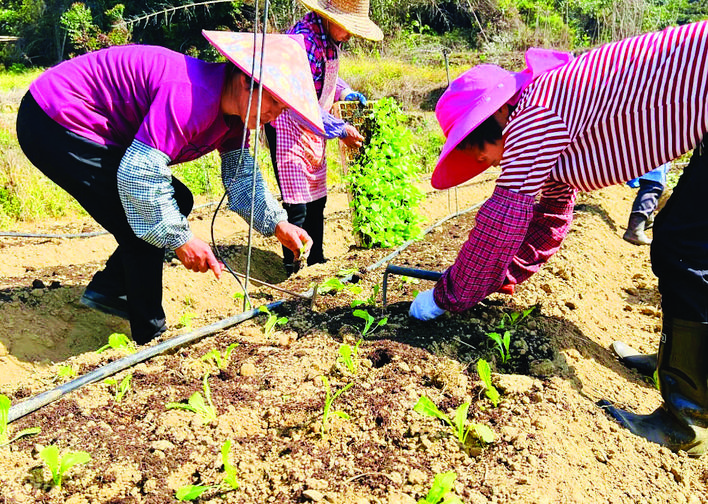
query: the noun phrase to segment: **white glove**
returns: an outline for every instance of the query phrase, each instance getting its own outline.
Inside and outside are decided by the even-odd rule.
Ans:
[[[422,292],[420,292],[411,304],[409,311],[409,315],[419,320],[431,320],[443,314],[446,310],[439,308],[434,299],[434,290],[432,289]]]

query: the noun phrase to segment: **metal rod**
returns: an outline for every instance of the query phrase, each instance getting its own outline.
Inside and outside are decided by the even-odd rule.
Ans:
[[[382,293],[383,305],[387,306],[387,286],[389,274],[401,275],[406,276],[428,280],[435,281],[439,280],[442,275],[441,272],[432,271],[412,268],[398,266],[389,264],[386,268],[383,279]]]

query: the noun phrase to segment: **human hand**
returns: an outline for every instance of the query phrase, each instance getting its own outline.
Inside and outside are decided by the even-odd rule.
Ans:
[[[346,124],[344,133],[341,138],[342,142],[349,148],[358,148],[363,145],[364,137],[359,133],[355,127],[350,124]]]
[[[176,255],[186,268],[196,272],[205,272],[211,269],[214,273],[217,279],[220,279],[221,273],[224,267],[223,263],[219,262],[216,258],[210,246],[200,239],[195,237],[175,250]]]
[[[299,260],[301,256],[304,258],[308,255],[313,243],[312,239],[305,230],[286,221],[281,221],[276,226],[275,231],[275,235],[282,245],[294,252],[295,260]]]
[[[353,92],[347,94],[344,98],[345,101],[359,101],[364,107],[367,103],[367,98],[362,94],[358,92],[353,91]]]
[[[413,317],[419,320],[431,320],[443,314],[446,310],[439,308],[434,299],[434,288],[426,291],[419,293],[411,304],[409,311],[409,316]]]

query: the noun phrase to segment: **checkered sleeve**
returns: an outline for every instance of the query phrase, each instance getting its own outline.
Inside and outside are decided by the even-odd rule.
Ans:
[[[174,250],[189,241],[193,236],[186,218],[180,213],[177,203],[173,197],[172,174],[168,164],[170,160],[167,155],[135,139],[122,158],[117,174],[118,191],[128,221],[136,236],[157,247]]]
[[[573,217],[573,212],[577,191],[566,184],[549,180],[544,187],[540,201],[534,207],[532,219],[524,241],[512,261],[507,272],[505,283],[516,284],[521,283],[532,275],[556,253],[569,230]]]
[[[277,224],[282,221],[287,221],[287,214],[277,202],[265,184],[259,169],[255,165],[254,159],[248,150],[236,149],[222,154],[222,179],[228,195],[229,203],[229,208],[238,214],[248,222],[251,215],[251,201],[253,178],[255,173],[256,182],[254,212],[253,223],[256,230],[267,237],[274,234]]]
[[[459,253],[454,264],[444,273],[434,289],[434,300],[440,308],[454,312],[459,312],[467,310],[493,292],[497,291],[503,283],[510,263],[524,241],[532,217],[534,201],[533,197],[513,192],[497,186],[494,193],[482,206],[476,215],[476,224]]]

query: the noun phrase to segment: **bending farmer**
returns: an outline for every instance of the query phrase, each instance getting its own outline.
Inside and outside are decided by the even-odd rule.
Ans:
[[[668,202],[655,221],[651,263],[658,278],[664,317],[658,360],[658,375],[664,404],[650,415],[637,415],[606,404],[607,411],[634,433],[673,449],[700,455],[708,450],[708,218],[699,209],[708,179],[708,154],[705,150],[708,128],[708,67],[705,63],[708,44],[708,20],[607,44],[573,59],[567,54],[531,49],[526,54],[527,69],[517,74],[493,65],[479,65],[459,76],[442,96],[435,110],[447,140],[431,180],[434,187],[442,189],[462,183],[493,165],[502,165],[494,193],[478,212],[475,225],[455,262],[444,274],[433,290],[420,293],[411,306],[411,315],[420,319],[432,319],[445,311],[462,312],[499,289],[509,289],[532,275],[555,253],[569,230],[577,191],[589,191],[630,180],[695,148],[693,157]],[[645,142],[649,131],[657,133],[652,142]]]
[[[203,32],[210,42],[231,61],[223,63],[208,63],[159,47],[133,45],[109,48],[72,59],[46,71],[32,85],[20,104],[17,120],[18,140],[25,154],[36,167],[75,198],[92,217],[115,237],[119,246],[89,284],[81,300],[86,305],[130,319],[132,337],[139,343],[146,343],[166,330],[165,314],[162,307],[162,272],[165,249],[174,250],[184,266],[194,271],[213,271],[218,278],[223,270],[208,244],[193,235],[186,218],[193,207],[193,198],[189,190],[171,174],[170,165],[191,161],[217,148],[221,155],[223,181],[228,193],[230,208],[249,220],[253,177],[256,181],[254,226],[263,234],[272,235],[295,252],[311,241],[305,231],[287,222],[287,215],[268,191],[248,150],[248,130],[274,119],[288,106],[315,130],[324,130],[301,40],[274,34],[267,39],[262,73],[252,60],[261,61],[260,37],[256,51],[253,33]],[[252,76],[263,80],[262,108],[257,116],[258,86],[248,109]]]

